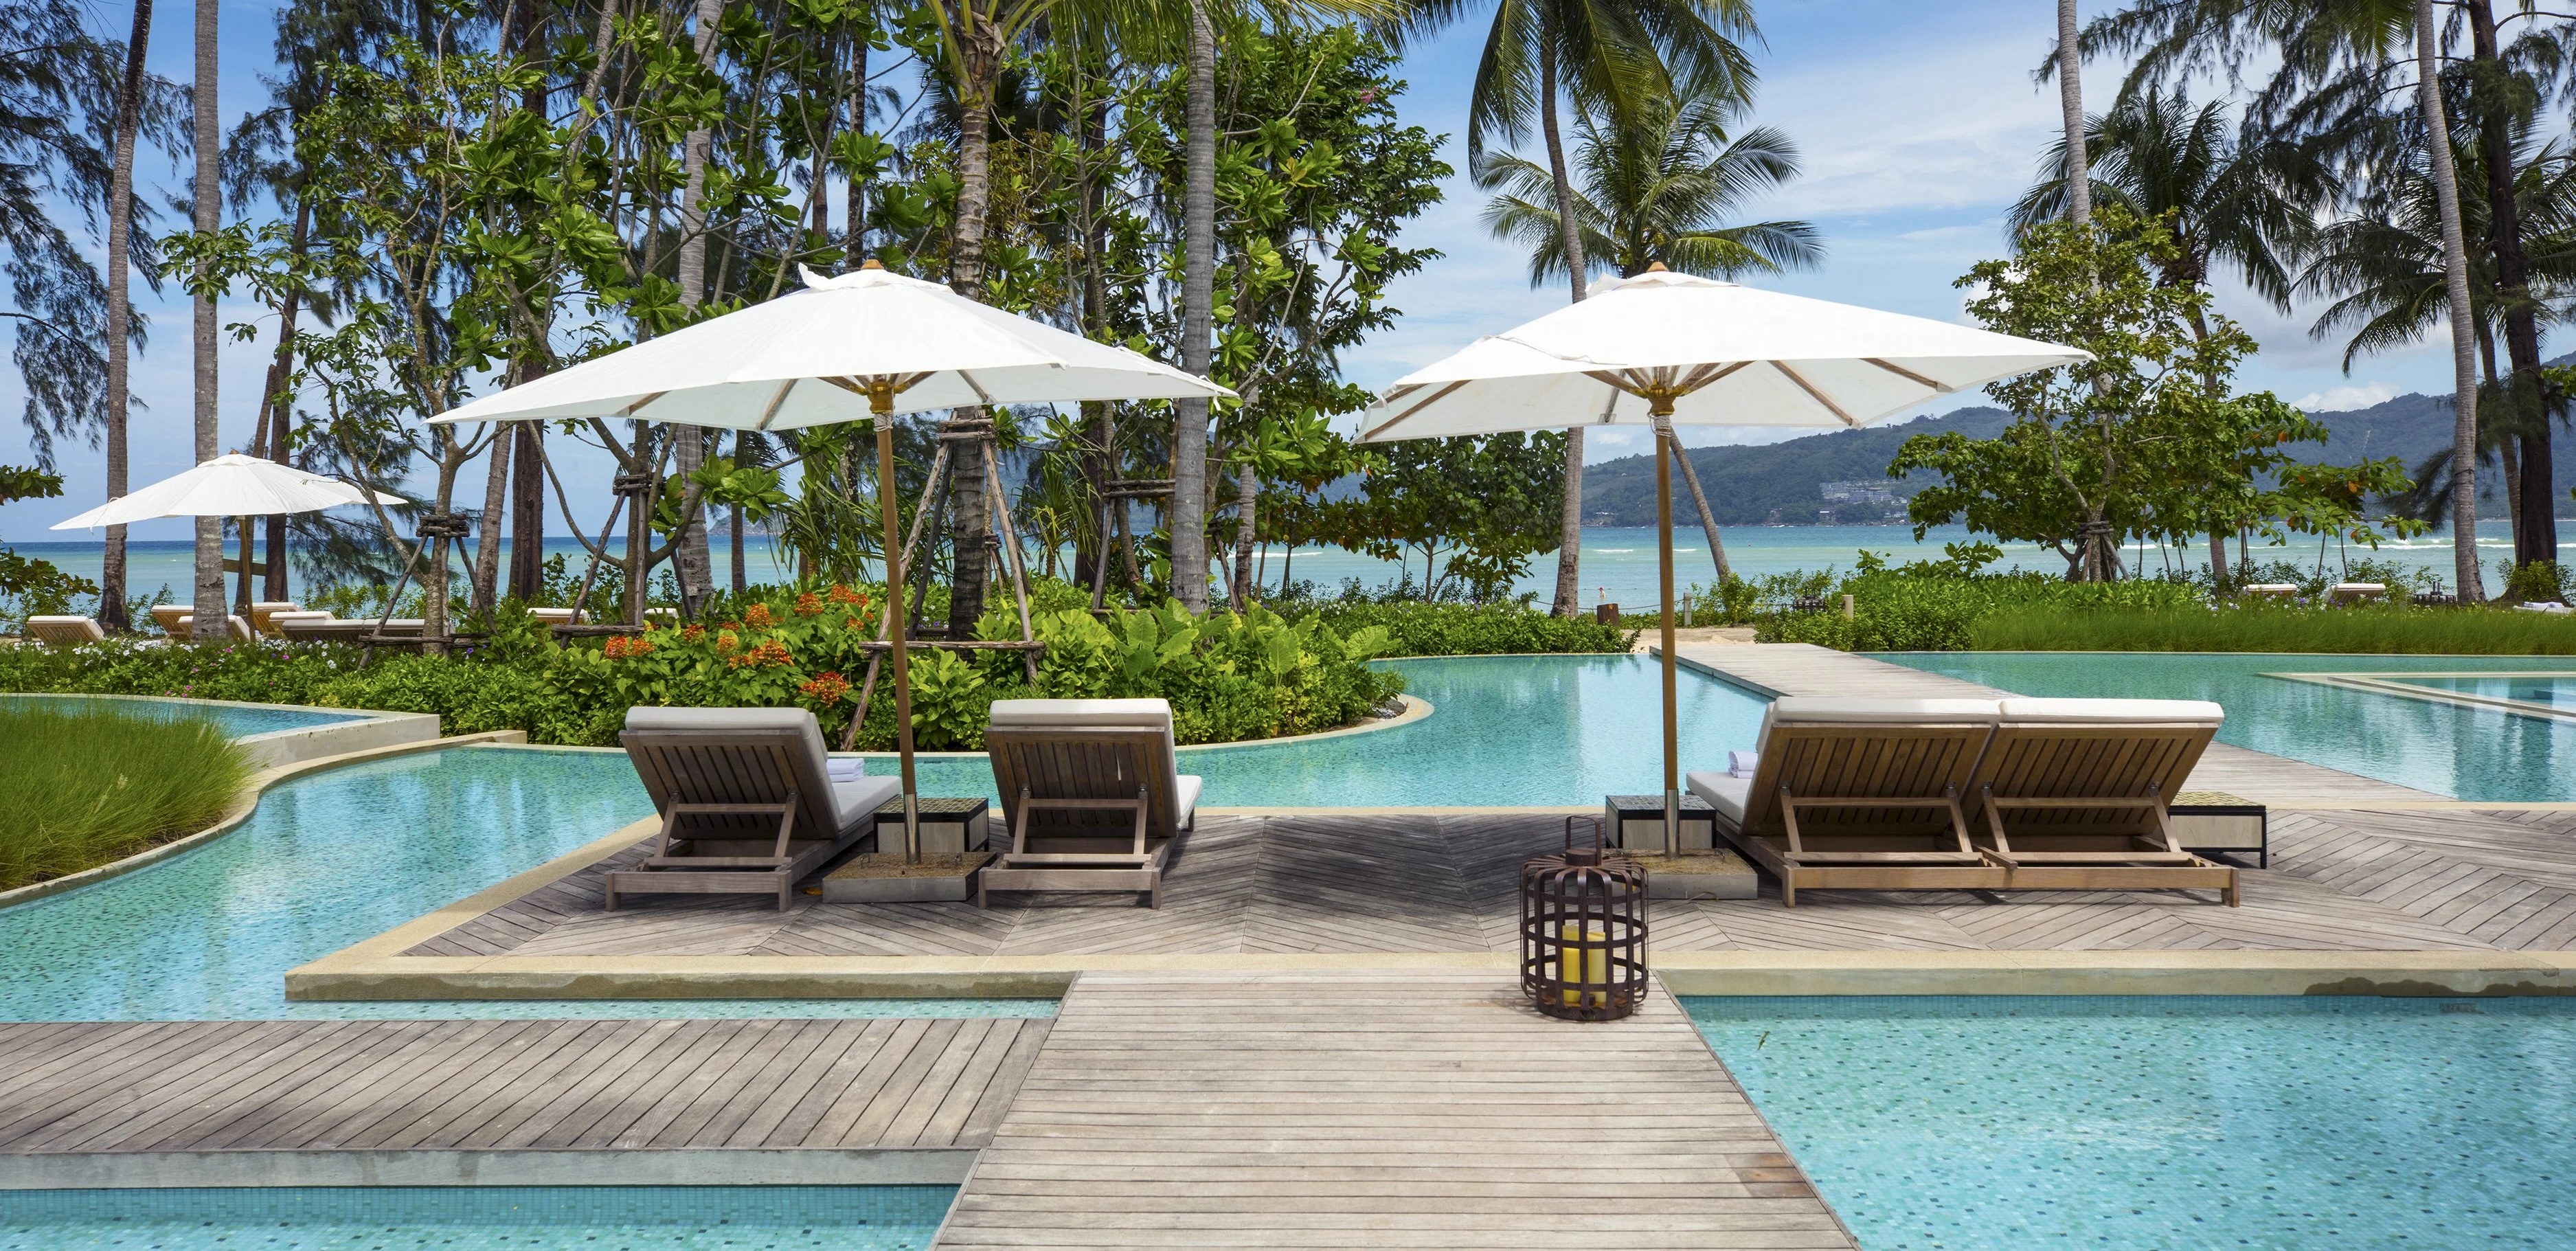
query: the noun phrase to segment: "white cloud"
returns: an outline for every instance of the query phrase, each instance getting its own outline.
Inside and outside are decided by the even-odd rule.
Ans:
[[[2363,384],[2337,386],[2309,393],[2294,402],[2294,407],[2311,412],[2344,411],[2371,407],[2393,398],[2400,393],[2397,387],[2387,382],[2374,381]]]

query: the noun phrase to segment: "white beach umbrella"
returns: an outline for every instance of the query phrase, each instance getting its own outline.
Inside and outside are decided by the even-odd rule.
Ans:
[[[355,485],[263,458],[233,452],[204,462],[192,468],[49,527],[59,531],[134,523],[163,517],[202,516],[244,517],[306,512],[366,502],[366,495]],[[404,504],[400,497],[378,492],[375,500],[387,504]]]
[[[977,405],[1232,396],[1230,390],[1120,347],[1105,345],[965,298],[945,286],[896,275],[870,260],[857,272],[826,278],[800,266],[806,289],[676,331],[482,398],[432,419],[434,423],[582,418],[619,418],[745,431],[776,431],[870,419],[874,421],[889,595],[886,611],[908,849],[917,845],[917,804],[891,417],[898,413]]]
[[[1675,849],[1679,803],[1670,456],[1679,454],[1674,425],[1843,428],[1863,426],[1933,398],[2002,378],[2088,359],[2080,350],[1943,322],[1793,296],[1668,271],[1658,263],[1643,275],[1594,287],[1590,298],[1476,343],[1397,382],[1362,416],[1363,442],[1605,425],[1645,425],[1654,428],[1660,553],[1666,851]]]

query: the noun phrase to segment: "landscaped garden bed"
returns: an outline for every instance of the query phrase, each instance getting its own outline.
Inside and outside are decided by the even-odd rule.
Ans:
[[[12,889],[90,869],[211,825],[237,800],[252,771],[245,755],[211,719],[163,719],[110,708],[76,709],[0,706],[0,890]]]

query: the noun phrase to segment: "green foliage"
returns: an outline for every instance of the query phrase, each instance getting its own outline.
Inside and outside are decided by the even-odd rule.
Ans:
[[[2506,600],[2514,602],[2564,602],[2569,596],[2570,576],[2564,566],[2555,561],[2533,561],[2511,569],[2508,574],[2504,594]]]
[[[196,718],[163,721],[113,709],[0,708],[0,794],[0,890],[70,874],[127,856],[158,842],[204,828],[220,818],[245,787],[252,769],[242,752],[211,720]]]
[[[1357,597],[1322,604],[1318,616],[1356,641],[1373,629],[1372,641],[1382,639],[1380,654],[1388,657],[1509,654],[1622,653],[1631,649],[1637,634],[1633,629],[1599,624],[1591,617],[1559,618],[1523,603],[1477,605],[1409,602],[1372,602]]]
[[[28,616],[66,613],[74,596],[99,594],[99,588],[92,582],[64,573],[48,561],[19,556],[5,545],[0,545],[0,628],[14,627]],[[16,500],[58,497],[62,491],[61,476],[48,471],[0,464],[0,505]]]
[[[2144,611],[2198,602],[2198,592],[2187,585],[2158,581],[2077,584],[2037,573],[1963,574],[1951,569],[1919,564],[1898,569],[1868,566],[1841,582],[1824,611],[1786,612],[1762,625],[1759,641],[1811,643],[1846,650],[1956,650],[1972,647],[1976,623],[1996,611],[2036,604],[2095,610]],[[1842,616],[1840,594],[1854,597],[1854,616]]]
[[[1554,431],[1469,438],[1409,440],[1387,444],[1360,497],[1323,506],[1328,540],[1387,560],[1406,560],[1417,552],[1424,559],[1424,598],[1437,601],[1453,584],[1478,603],[1498,601],[1527,569],[1530,557],[1557,547],[1563,497],[1564,435]]]
[[[2400,606],[2366,606],[2340,609],[2251,603],[2217,608],[2196,604],[2151,610],[2113,610],[2067,605],[2030,605],[1996,613],[1976,621],[1967,646],[1982,650],[2073,650],[2350,653],[2363,654],[2576,655],[2576,619],[2497,608],[2418,609]]]

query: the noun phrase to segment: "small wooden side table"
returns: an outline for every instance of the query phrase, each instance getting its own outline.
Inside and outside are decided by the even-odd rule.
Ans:
[[[986,798],[944,798],[924,796],[917,799],[920,851],[925,855],[951,855],[986,849],[989,803]],[[903,806],[900,795],[879,808],[875,814],[879,852],[903,853]]]
[[[2222,791],[2186,791],[2177,793],[2167,812],[2178,844],[2187,851],[2198,853],[2221,852],[2256,853],[2260,867],[2268,868],[2268,810],[2265,806]]]

